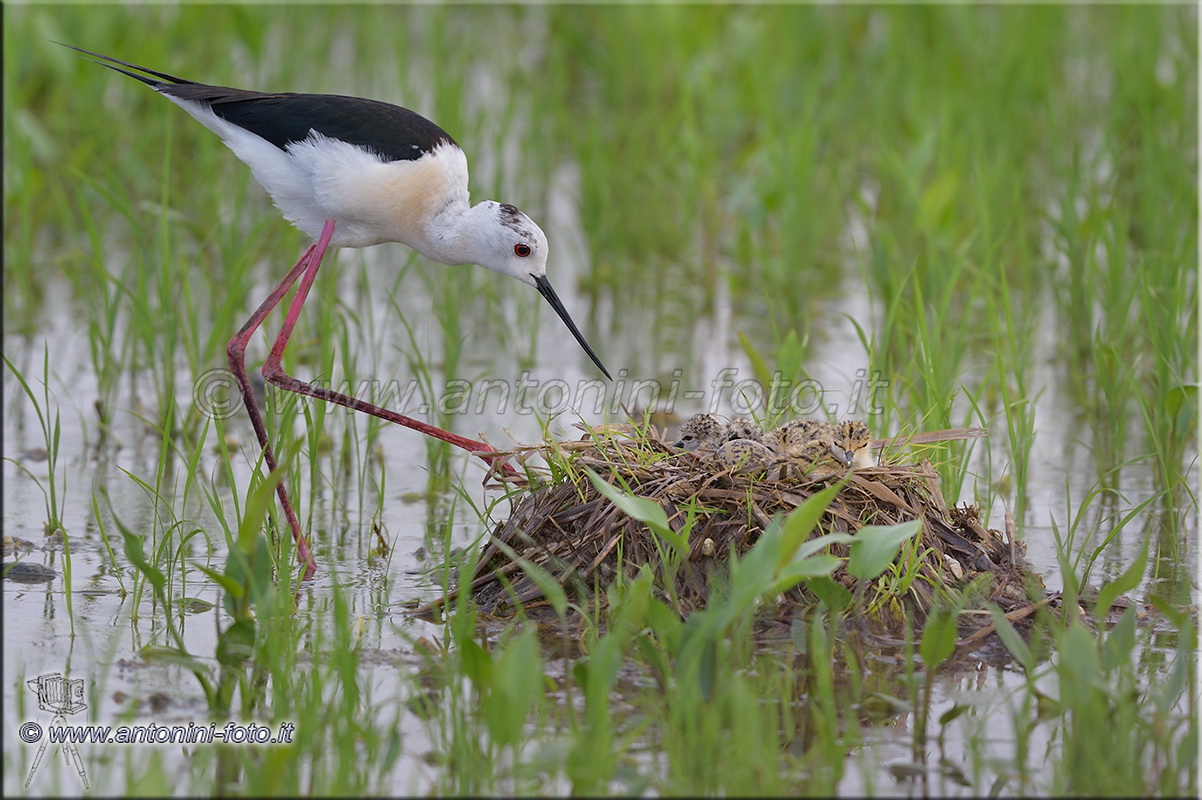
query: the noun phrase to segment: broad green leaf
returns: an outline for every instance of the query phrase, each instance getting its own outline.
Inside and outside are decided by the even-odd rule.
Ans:
[[[1003,644],[1020,665],[1029,673],[1035,668],[1035,659],[1030,649],[1017,631],[1001,610],[996,605],[990,605],[988,609],[998,637]]]
[[[941,726],[945,726],[963,714],[973,709],[972,705],[956,703],[952,708],[945,712],[940,716],[938,721]]]
[[[896,714],[907,714],[914,711],[914,707],[910,702],[884,692],[870,692],[865,697],[866,699],[870,698],[876,700],[884,707],[891,710]]]
[[[508,642],[494,664],[492,687],[486,702],[486,721],[493,740],[500,746],[517,746],[522,741],[526,720],[540,693],[543,681],[543,666],[539,655],[535,627],[527,626],[518,636]]]
[[[826,577],[832,574],[843,561],[840,557],[826,555],[816,556],[789,564],[778,573],[777,579],[771,590],[775,593],[779,593],[789,590],[799,583],[819,577]]]
[[[194,657],[185,651],[178,648],[154,645],[147,645],[138,651],[139,656],[148,663],[157,663],[161,662],[179,665],[200,676],[209,675],[211,669],[210,665]]]
[[[1105,633],[1101,651],[1103,667],[1106,671],[1112,670],[1123,664],[1129,663],[1136,644],[1136,608],[1127,608],[1117,624]]]
[[[276,488],[282,479],[291,459],[287,454],[280,454],[277,464],[279,468],[272,473],[264,475],[256,469],[256,475],[262,475],[261,479],[256,483],[248,494],[244,513],[238,529],[237,539],[239,547],[246,553],[251,553],[256,540],[262,538],[263,524],[269,510],[273,505]]]
[[[226,666],[235,667],[239,666],[253,657],[256,632],[255,624],[253,619],[245,617],[237,620],[221,633],[218,640],[216,655],[218,662]]]
[[[1103,619],[1119,596],[1137,587],[1142,579],[1147,562],[1148,542],[1145,540],[1138,556],[1127,569],[1112,581],[1104,585],[1099,591],[1095,607],[1095,613],[1099,620]]]
[[[792,621],[790,627],[790,640],[799,653],[803,655],[808,652],[808,637],[807,622],[799,616],[795,616]]]
[[[829,577],[816,577],[809,581],[806,588],[831,610],[838,611],[850,606],[853,598],[851,592]]]
[[[782,525],[774,521],[742,558],[732,558],[730,562],[730,586],[728,599],[718,610],[737,614],[748,608],[764,593],[769,591],[774,582],[778,567],[779,555],[782,539]]]
[[[653,675],[662,690],[667,688],[668,676],[672,674],[672,666],[668,656],[668,648],[648,635],[643,634],[636,637],[634,641],[638,652],[651,669]]]
[[[807,539],[830,504],[849,479],[846,475],[842,480],[814,494],[799,506],[786,517],[783,527],[782,541],[777,564],[778,568],[793,559],[802,543]]]
[[[657,503],[646,498],[634,497],[623,492],[602,479],[590,469],[585,469],[590,479],[599,492],[630,517],[646,524],[650,527],[669,530],[667,517],[662,507]]]
[[[935,609],[928,615],[920,641],[919,654],[928,669],[934,670],[954,652],[957,639],[957,628],[955,615],[941,609]]]
[[[1081,708],[1095,703],[1095,695],[1103,678],[1097,644],[1093,634],[1079,621],[1075,621],[1057,637],[1057,656],[1059,660],[1060,674],[1061,700],[1071,707]]]
[[[865,580],[872,580],[888,567],[896,557],[902,543],[918,534],[921,529],[921,523],[917,520],[890,526],[864,526],[855,534],[849,556],[847,570],[852,576]]]
[[[139,573],[143,574],[157,591],[162,592],[168,582],[162,572],[148,562],[143,551],[141,538],[121,526],[120,531],[123,537],[125,554],[132,565],[137,569]]]
[[[665,539],[681,556],[688,556],[687,539],[671,530],[666,513],[658,503],[646,498],[635,497],[623,492],[602,479],[590,469],[586,468],[586,472],[596,489],[629,517],[645,524],[654,533]]]
[[[260,534],[253,541],[241,542],[228,552],[224,573],[227,580],[221,583],[233,582],[238,586],[238,590],[228,592],[223,598],[223,607],[233,617],[246,617],[253,608],[263,605],[275,590],[273,579],[274,564],[268,539]],[[249,552],[243,550],[248,547]]]
[[[855,541],[854,535],[837,532],[805,541],[796,553],[795,560],[801,560],[834,544],[849,544]]]
[[[240,599],[245,593],[243,586],[239,583],[224,573],[202,565],[197,565],[197,569],[217,583],[228,594]]]
[[[464,672],[481,694],[487,692],[491,687],[493,663],[490,653],[481,645],[473,639],[464,639],[459,644],[460,658]]]
[[[674,651],[679,643],[683,623],[679,615],[663,602],[652,598],[647,606],[646,617],[648,626],[663,642],[669,651]]]
[[[653,600],[655,588],[654,581],[654,572],[644,563],[635,579],[622,585],[619,602],[611,606],[610,623],[611,632],[626,637],[631,636],[643,626],[643,620]]]
[[[1198,387],[1194,384],[1184,384],[1171,387],[1165,396],[1164,405],[1169,418],[1173,420],[1187,403],[1192,404],[1196,403]]]

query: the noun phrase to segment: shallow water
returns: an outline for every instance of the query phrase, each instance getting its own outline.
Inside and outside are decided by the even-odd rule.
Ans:
[[[89,498],[94,488],[104,487],[123,523],[134,532],[154,529],[153,503],[120,469],[150,479],[156,466],[157,444],[130,411],[116,412],[110,440],[123,443],[95,453],[91,403],[95,393],[83,338],[66,315],[50,319],[45,337],[7,338],[6,351],[27,374],[36,374],[43,341],[53,349],[52,387],[62,419],[63,522],[73,538],[74,639],[61,579],[40,586],[3,581],[6,643],[4,650],[6,752],[31,749],[10,740],[20,721],[39,716],[23,681],[30,677],[64,670],[89,681],[89,716],[95,720],[152,719],[158,724],[198,722],[205,717],[203,693],[190,674],[179,667],[141,662],[136,653],[145,643],[161,642],[152,613],[134,620],[134,600],[122,597],[93,520]],[[418,573],[419,556],[441,547],[437,530],[448,520],[446,503],[402,499],[425,486],[425,444],[415,432],[386,429],[380,435],[380,451],[388,488],[380,517],[393,549],[385,564],[367,558],[374,543],[369,520],[358,519],[359,498],[321,496],[315,509],[320,573],[302,592],[301,615],[309,598],[322,598],[334,584],[353,588],[354,615],[369,621],[363,651],[383,653],[380,663],[366,658],[362,678],[377,702],[403,696],[403,684],[389,654],[410,653],[412,637],[438,635],[441,629],[403,615],[399,602],[438,596],[439,589]],[[1050,521],[1066,526],[1066,490],[1074,505],[1092,488],[1092,463],[1085,448],[1051,432],[1070,429],[1072,414],[1055,392],[1047,391],[1038,404],[1039,439],[1031,460],[1027,510],[1018,527],[1033,566],[1051,590],[1061,587]],[[15,460],[45,483],[48,463],[37,458],[41,442],[32,408],[6,373],[4,449],[4,527],[6,534],[33,541],[39,548],[26,557],[62,572],[63,553],[43,543],[44,502],[32,479],[16,467]],[[864,773],[866,761],[848,773],[841,788],[852,795],[865,790],[910,795],[925,790],[921,777],[896,777],[910,760],[908,723],[870,729],[866,745],[880,768]],[[975,684],[957,674],[939,680],[937,714],[959,697],[986,715],[991,704],[1004,703],[1010,672],[981,665]],[[567,336],[546,337],[529,380],[590,380],[588,366]],[[535,441],[540,434],[537,416],[486,411],[454,418],[457,430],[484,432],[495,445],[506,441],[506,429],[519,441]],[[423,791],[431,768],[421,760],[431,750],[425,727],[406,714],[404,759],[394,773],[393,791]],[[664,354],[659,370],[684,362],[681,384],[701,392],[711,382],[715,363],[748,369],[741,352],[700,350],[679,361]],[[864,362],[823,343],[816,348],[809,369],[825,385],[845,387]],[[187,617],[186,637],[192,653],[213,653],[222,613],[213,609]],[[462,503],[454,510],[450,543],[466,547],[486,529]],[[1151,476],[1137,465],[1124,471],[1119,487],[1131,507],[1154,492]],[[478,463],[456,457],[457,473],[467,493],[482,503],[489,494],[479,485],[485,471]],[[1137,552],[1143,538],[1133,526],[1112,551],[1106,572],[1120,571]],[[639,345],[633,338],[593,335],[619,376],[624,354]],[[405,375],[404,356],[388,347],[377,352],[379,374]],[[583,309],[569,271],[580,266],[564,260],[558,279],[567,306]],[[220,606],[221,592],[196,572],[186,594]],[[971,793],[946,774],[927,774],[930,791],[955,794]],[[830,313],[862,313],[864,299],[853,292],[830,303]],[[384,272],[400,248],[379,248],[366,259],[369,272]],[[125,785],[121,770],[98,768],[100,791],[118,792]],[[734,313],[725,300],[697,325],[729,326]],[[1000,528],[1006,502],[1000,497],[988,511],[988,525]],[[58,791],[73,792],[72,775],[57,759]],[[252,438],[248,423],[235,419],[229,429],[244,443]],[[977,446],[995,448],[994,466],[1004,462],[1005,444],[994,439]],[[206,452],[199,469],[216,475],[218,455]],[[234,460],[240,486],[249,478],[249,459]],[[574,417],[566,414],[556,422],[563,435],[579,435],[567,429]],[[708,395],[700,402],[679,403],[679,413],[706,407]],[[224,558],[219,539],[208,559],[218,566]],[[154,710],[129,698],[160,698]],[[968,480],[961,500],[974,500],[973,481]],[[163,749],[159,754],[168,765],[181,757]],[[137,401],[123,394],[119,407],[132,408]],[[11,763],[28,770],[27,752]],[[1006,751],[1004,736],[987,746]],[[387,319],[389,308],[375,309],[376,319]],[[588,422],[601,422],[602,416],[581,412]],[[198,504],[195,510],[201,521],[211,514]],[[543,330],[559,323],[543,315]],[[953,752],[964,743],[952,741],[944,745]],[[420,321],[418,307],[407,312]]]
[[[46,303],[5,321],[4,352],[39,394],[43,351],[49,349],[51,410],[60,413],[59,499],[71,544],[72,613],[67,611],[63,577],[44,585],[3,581],[5,645],[3,650],[5,789],[15,795],[29,770],[35,749],[15,738],[21,722],[48,719],[24,681],[57,671],[86,681],[87,718],[102,722],[201,723],[208,716],[202,691],[187,669],[140,657],[143,646],[164,643],[160,611],[121,594],[119,575],[133,572],[117,544],[117,566],[111,564],[93,513],[92,496],[102,489],[124,526],[146,536],[163,527],[151,498],[130,476],[154,483],[160,460],[160,438],[142,418],[153,398],[153,371],[131,363],[113,398],[110,430],[102,437],[94,405],[100,393],[83,321],[91,313],[62,274],[42,266],[36,276]],[[579,210],[580,170],[569,163],[555,167],[545,228],[555,248],[551,276],[562,299],[617,380],[605,385],[578,346],[537,296],[490,273],[461,266],[458,322],[443,319],[463,353],[454,376],[473,391],[465,413],[452,414],[450,426],[464,435],[482,434],[495,446],[539,440],[548,416],[553,436],[577,438],[573,423],[621,420],[620,406],[643,408],[652,379],[682,418],[700,409],[739,414],[739,385],[754,374],[737,332],[769,355],[776,337],[761,298],[734,293],[724,278],[711,287],[690,284],[650,296],[578,290],[590,266]],[[441,590],[417,570],[433,564],[444,547],[468,547],[490,528],[451,488],[430,494],[427,444],[412,430],[382,428],[364,472],[310,492],[308,462],[301,460],[306,490],[299,499],[302,516],[311,514],[321,572],[302,590],[299,618],[305,622],[330,599],[332,586],[350,590],[353,618],[361,623],[362,685],[376,705],[398,707],[406,694],[416,638],[441,636],[442,628],[405,615],[402,602],[435,598]],[[406,354],[415,351],[396,312],[408,320],[435,387],[446,383],[441,361],[447,346],[436,303],[451,290],[435,277],[441,267],[417,263],[397,282],[410,257],[403,247],[389,245],[336,255],[323,272],[336,272],[337,294],[358,316],[347,323],[360,394],[376,392],[395,410],[432,421]],[[1050,590],[1062,587],[1052,523],[1063,532],[1097,480],[1091,440],[1057,374],[1058,323],[1045,296],[1029,376],[1037,426],[1018,534],[1028,545],[1028,559]],[[6,368],[3,377],[3,533],[35,543],[25,558],[64,573],[63,552],[44,535],[48,463],[35,409]],[[878,319],[853,257],[838,283],[814,310],[806,369],[840,415],[863,416],[855,402],[868,362],[850,321]],[[912,718],[864,729],[865,744],[839,787],[845,794],[973,794],[946,772],[907,777]],[[1004,717],[1023,680],[1011,670],[981,664],[977,670],[936,679],[934,716],[958,702],[969,704],[985,747],[1002,762],[1013,757],[1009,726],[989,726],[991,715]],[[1013,468],[1005,431],[994,430],[990,439],[975,444],[960,501],[990,500],[983,519],[995,529],[1015,503],[1014,491],[990,488]],[[411,713],[401,713],[403,751],[384,788],[395,794],[427,792],[438,785],[429,729]],[[230,509],[246,490],[257,448],[243,413],[226,420],[226,432],[241,445],[233,460],[236,491],[224,483],[222,456],[206,446],[197,468]],[[217,587],[197,571],[187,577],[187,595],[214,605],[185,617],[189,651],[214,654],[219,629],[228,624]],[[145,756],[134,749],[85,747],[83,753],[94,792],[121,794]],[[1124,499],[1104,515],[1086,515],[1093,547],[1123,515],[1157,491],[1148,461],[1125,467],[1114,488]],[[1096,584],[1129,566],[1156,523],[1150,511],[1126,529],[1108,551]],[[213,549],[196,544],[188,563],[221,566],[227,554],[212,512],[197,492],[184,513],[213,534]],[[450,482],[481,508],[497,495],[480,486],[486,472],[479,462],[456,454]],[[76,794],[80,789],[73,771],[55,756],[41,765],[34,792]],[[279,251],[258,266],[253,300],[264,294],[297,254]],[[166,774],[186,773],[192,762],[179,748],[155,748]],[[968,736],[942,743],[948,762],[970,764]],[[488,185],[506,156],[472,162],[477,185]],[[372,557],[376,511],[392,553],[383,561]],[[1198,521],[1192,509],[1182,525],[1187,553],[1197,551]],[[179,387],[202,388],[204,377],[176,364]],[[473,92],[484,103],[497,77],[482,72]],[[1035,752],[1057,745],[1043,727],[1029,741]],[[326,429],[337,439],[349,412],[332,411]],[[168,477],[169,497],[184,480],[178,459]],[[250,361],[261,360],[268,340],[261,332],[252,345]],[[275,213],[261,197],[251,206],[268,219]],[[432,66],[415,56],[414,83]],[[264,53],[288,47],[273,33]],[[114,536],[107,502],[100,502],[102,520]],[[374,481],[387,481],[378,510]],[[305,313],[333,300],[316,295]],[[359,419],[354,439],[363,442],[367,425]],[[865,234],[853,228],[845,237],[855,245]],[[1196,484],[1195,451],[1185,459]],[[227,219],[232,212],[216,208],[212,219]],[[535,21],[525,33],[546,37]],[[179,781],[181,794],[202,785]],[[1137,432],[1130,452],[1141,452]],[[335,460],[321,455],[323,471]],[[242,167],[229,157],[230,174]]]

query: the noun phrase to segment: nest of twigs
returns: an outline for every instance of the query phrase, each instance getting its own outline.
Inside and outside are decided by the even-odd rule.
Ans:
[[[923,521],[916,552],[918,576],[891,602],[877,602],[873,621],[885,631],[894,629],[908,617],[921,622],[942,590],[961,590],[973,583],[980,605],[993,602],[1006,611],[1029,607],[1028,590],[1039,579],[1028,571],[1008,517],[1006,534],[984,528],[975,507],[946,505],[934,470],[926,459],[916,464],[895,463],[823,475],[747,475],[725,469],[705,453],[685,452],[653,437],[600,435],[578,442],[554,443],[547,455],[571,466],[558,482],[536,487],[514,500],[510,517],[496,526],[470,578],[462,576],[457,591],[469,590],[482,612],[502,615],[520,607],[529,612],[548,605],[538,585],[498,543],[553,575],[579,602],[604,607],[607,587],[620,571],[631,578],[646,564],[662,583],[667,573],[654,532],[624,513],[596,489],[585,472],[585,467],[613,486],[660,504],[673,530],[681,532],[692,512],[688,555],[674,572],[674,595],[682,614],[705,605],[731,553],[746,554],[777,515],[787,515],[812,495],[846,476],[848,480],[830,504],[813,535],[835,532],[854,533],[865,525],[890,525],[917,519]],[[818,603],[802,583],[776,599],[779,606],[806,606]],[[839,569],[831,577],[847,588],[855,589],[856,579]],[[848,556],[848,545],[831,545],[830,554]]]

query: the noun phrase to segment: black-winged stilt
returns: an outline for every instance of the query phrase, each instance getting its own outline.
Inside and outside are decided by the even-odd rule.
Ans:
[[[434,261],[446,264],[477,264],[537,288],[607,379],[608,372],[580,332],[546,277],[548,243],[541,228],[514,206],[491,201],[469,204],[467,160],[463,151],[445,130],[411,110],[379,101],[351,96],[260,92],[200,84],[69,45],[63,45],[100,60],[96,62],[143,82],[176,104],[217,135],[247,164],[287,219],[315,239],[228,344],[227,355],[270,471],[278,468],[245,369],[245,349],[251,336],[299,277],[300,284],[262,371],[265,379],[280,388],[352,408],[419,431],[475,453],[491,464],[488,446],[355,398],[298,380],[284,373],[281,358],[328,246],[363,247],[388,242],[401,242]],[[316,566],[282,480],[277,490],[308,579]]]

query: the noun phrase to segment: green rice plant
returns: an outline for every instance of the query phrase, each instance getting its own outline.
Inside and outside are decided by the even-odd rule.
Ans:
[[[113,544],[113,539],[110,535],[100,508],[99,500],[100,494],[99,489],[93,493],[92,502],[93,520],[94,518],[107,558],[108,566],[118,583],[120,594],[123,598],[128,595],[130,590],[126,585],[124,572],[121,568]]]
[[[177,607],[170,597],[173,592],[167,573],[157,565],[162,559],[163,547],[153,547],[149,557],[144,547],[143,539],[123,523],[112,507],[111,499],[103,488],[96,493],[107,502],[110,519],[123,538],[123,554],[135,573],[129,592],[131,596],[133,607],[132,618],[136,621],[140,615],[140,608],[147,584],[150,589],[150,598],[154,607],[162,610],[165,622],[164,634],[174,647],[163,645],[150,645],[145,649],[148,655],[169,660],[173,659],[194,671],[206,692],[210,694],[212,688],[207,679],[207,671],[191,661],[185,649],[183,636],[172,609]]]
[[[60,492],[66,493],[65,476],[60,480],[58,467],[61,426],[57,403],[52,400],[49,385],[50,376],[49,369],[50,358],[48,343],[43,349],[43,388],[41,400],[37,398],[25,377],[6,355],[1,356],[8,370],[18,382],[36,413],[44,444],[48,474],[45,486],[26,467],[12,459],[7,459],[32,479],[44,496],[47,516],[45,531],[47,536],[60,531],[65,538],[66,533],[62,520]],[[54,413],[52,421],[48,416],[53,407]]]
[[[1133,507],[1119,508],[1117,504],[1126,500],[1103,481],[1098,481],[1076,507],[1071,500],[1071,486],[1066,482],[1065,489],[1067,524],[1063,531],[1055,516],[1050,519],[1052,533],[1056,543],[1057,559],[1060,564],[1066,597],[1074,598],[1089,581],[1098,563],[1102,559],[1132,521],[1139,519],[1144,512],[1163,496],[1164,490],[1155,493]],[[1096,511],[1091,507],[1099,498],[1105,504],[1102,510]],[[1104,530],[1106,535],[1097,537]]]
[[[396,291],[390,291],[388,295],[389,305],[405,330],[410,345],[404,350],[411,378],[418,388],[422,402],[421,407],[432,409],[442,409],[434,379],[432,368],[423,354],[424,350],[420,345],[413,326],[402,312]],[[426,436],[425,442],[430,470],[430,483],[427,488],[431,492],[435,483],[440,479],[445,479],[449,474],[450,444]],[[441,415],[436,424],[444,428],[446,424]],[[404,275],[410,271],[407,265]]]
[[[1181,522],[1177,520],[1176,502],[1184,481],[1183,461],[1185,450],[1191,442],[1189,435],[1193,432],[1196,419],[1196,385],[1187,386],[1182,384],[1164,386],[1164,372],[1152,379],[1157,388],[1150,392],[1144,392],[1145,382],[1140,380],[1129,367],[1123,364],[1121,368],[1129,386],[1144,425],[1146,440],[1151,451],[1155,475],[1166,506],[1166,513],[1173,522],[1174,530],[1181,530]],[[1188,505],[1181,513],[1188,513],[1190,505],[1196,511],[1196,503]]]
[[[1178,53],[1174,45],[1181,34],[1162,20],[1118,13],[1116,49],[1126,61],[1123,69],[1108,63],[1103,70],[1114,82],[1115,92],[1106,114],[1090,122],[1100,133],[1099,142],[1073,163],[1065,193],[1059,201],[1058,247],[1067,255],[1067,275],[1057,283],[1057,301],[1073,333],[1074,385],[1090,402],[1089,424],[1097,426],[1099,474],[1122,459],[1130,406],[1144,391],[1127,380],[1126,369],[1157,374],[1151,408],[1161,408],[1160,400],[1191,371],[1196,330],[1196,281],[1188,265],[1195,260],[1196,234],[1193,176],[1197,168],[1180,144],[1196,137],[1196,114],[1188,114],[1192,94],[1166,91],[1166,85],[1156,80],[1136,91],[1132,77],[1185,69],[1197,50],[1191,46]],[[1167,55],[1157,63],[1154,53],[1132,45],[1141,38],[1165,42]],[[1184,347],[1192,353],[1185,361],[1170,355]],[[1174,439],[1163,428],[1157,432],[1162,442]],[[1131,292],[1131,275],[1137,276],[1137,291]]]
[[[970,592],[960,594],[959,599],[948,607],[936,605],[924,620],[919,641],[918,653],[925,668],[925,678],[923,682],[921,703],[918,707],[918,717],[914,726],[914,738],[912,746],[916,760],[922,760],[928,740],[932,694],[936,681],[936,675],[942,664],[954,654],[958,637],[957,625],[958,615],[963,611],[966,601],[972,597]],[[938,719],[941,727],[940,740],[946,731],[946,724],[959,715],[954,708]]]
[[[532,718],[540,719],[546,686],[545,669],[534,626],[527,625],[505,631],[502,644],[491,645],[482,634],[477,613],[464,592],[455,603],[455,611],[444,620],[445,648],[427,662],[422,683],[431,687],[419,701],[420,715],[426,718],[440,758],[449,767],[438,780],[443,791],[458,793],[503,792],[512,793],[528,791],[528,772],[523,766]],[[470,574],[474,567],[473,557],[460,567]],[[562,589],[556,607],[562,614]],[[523,567],[538,572],[538,566],[527,563]]]
[[[689,680],[677,669],[677,680],[668,684],[666,718],[659,724],[665,764],[662,779],[654,783],[661,792],[695,794],[742,791],[752,794],[784,794],[805,782],[788,779],[787,739],[781,734],[796,676],[775,659],[750,657],[750,638],[735,636],[715,643],[714,670],[708,685]],[[686,621],[683,639],[688,636],[689,626]],[[646,703],[650,715],[654,699]]]
[[[1139,680],[1133,661],[1138,648],[1134,608],[1127,608],[1117,625],[1103,635],[1090,631],[1081,620],[1073,620],[1055,636],[1056,663],[1050,675],[1058,692],[1053,697],[1038,693],[1057,729],[1056,746],[1047,756],[1058,766],[1051,773],[1050,791],[1057,793],[1188,793],[1197,783],[1193,767],[1197,733],[1189,708],[1196,684],[1192,652],[1179,646],[1161,681],[1148,684]],[[1196,641],[1191,623],[1180,628],[1183,644]],[[1018,634],[1010,633],[1002,638],[1014,647]],[[1010,624],[997,614],[1000,629]]]
[[[266,574],[242,586],[249,589],[257,585],[268,590],[254,602],[255,616],[240,618],[222,633],[216,657],[224,686],[233,687],[238,710],[214,713],[218,719],[239,719],[290,731],[290,744],[279,747],[206,748],[196,756],[195,773],[201,781],[261,794],[280,793],[383,792],[402,749],[400,722],[402,712],[394,698],[376,699],[372,685],[359,679],[364,669],[361,626],[356,624],[345,591],[338,590],[297,616],[291,598],[272,589]],[[228,563],[226,576],[233,578],[240,568]]]
[[[995,325],[996,379],[1000,403],[1005,422],[1014,481],[1014,516],[1020,520],[1027,505],[1027,481],[1030,453],[1035,441],[1035,404],[1043,390],[1035,391],[1027,377],[1032,365],[1032,347],[1037,338],[1034,314],[1027,310],[1028,306],[1018,294],[1012,292],[1005,269],[1000,269],[997,313],[989,315]]]
[[[576,661],[570,670],[583,701],[583,717],[568,713],[568,750],[562,765],[575,792],[603,792],[616,781],[642,786],[641,778],[622,769],[621,754],[661,724],[666,749],[665,779],[679,791],[706,786],[782,788],[784,763],[750,759],[753,751],[779,752],[783,709],[769,704],[762,713],[751,698],[763,696],[766,686],[782,692],[787,671],[763,662],[761,678],[749,679],[742,671],[751,667],[750,620],[761,595],[783,591],[800,581],[829,574],[841,561],[820,551],[835,541],[852,543],[849,569],[866,579],[874,578],[897,554],[898,545],[917,531],[914,524],[893,529],[864,529],[856,537],[834,534],[807,541],[811,529],[838,487],[832,487],[768,530],[746,557],[732,564],[729,587],[715,596],[709,606],[681,621],[679,610],[654,595],[652,571],[643,568],[631,581],[620,579],[606,589],[610,602],[603,626],[598,619],[588,624],[584,647],[588,657]],[[612,696],[622,663],[633,657],[649,666],[666,697],[647,700],[669,714],[659,723],[659,712],[625,726],[613,720]],[[503,661],[475,642],[474,615],[464,593],[458,596],[450,632],[477,693],[487,698]],[[462,760],[494,762],[496,725],[513,726],[529,714],[498,721],[485,698],[480,705],[491,733],[486,737],[475,721],[456,712],[450,731]],[[612,489],[608,499],[657,529],[667,544],[663,556],[670,560],[678,538],[653,509],[638,506],[637,499]],[[569,606],[590,620],[593,612],[572,604],[554,577],[510,554],[542,586],[561,620]],[[516,661],[528,662],[534,652],[518,640],[510,641],[526,655]],[[519,696],[538,697],[528,681]],[[835,773],[824,770],[830,780],[838,780]],[[480,784],[458,785],[461,790]]]
[[[589,656],[573,664],[573,678],[580,690],[584,705],[583,720],[573,720],[574,727],[569,732],[569,750],[563,766],[574,790],[583,793],[602,793],[606,790],[617,766],[618,743],[615,739],[611,710],[611,694],[628,645],[640,622],[645,603],[650,575],[645,573],[647,577],[633,584],[630,597],[637,602],[623,602],[617,608],[608,633],[590,640],[587,645]]]
[[[107,184],[77,170],[80,185],[92,190],[81,192],[75,206],[83,227],[88,236],[91,258],[80,257],[65,259],[64,267],[79,296],[89,298],[92,308],[98,311],[88,315],[88,330],[92,366],[98,385],[97,411],[100,416],[101,442],[105,439],[111,421],[109,417],[114,404],[118,381],[125,365],[130,362],[130,339],[118,336],[118,326],[127,301],[128,291],[123,276],[116,275],[105,266],[104,253],[105,245],[100,225],[93,210],[97,195],[103,197],[107,207],[119,209],[126,217],[132,217],[128,199],[121,196]]]
[[[799,338],[795,330],[790,327],[778,342],[773,363],[776,369],[770,369],[767,361],[744,332],[738,332],[739,343],[752,365],[754,377],[765,390],[763,409],[758,410],[766,427],[780,424],[787,421],[786,414],[790,407],[792,398],[799,384],[809,377],[804,368],[804,359],[808,344],[808,337]],[[757,415],[753,409],[753,419]]]
[[[980,508],[992,508],[997,494],[1008,493],[1011,481],[1010,476],[1003,471],[994,468],[993,448],[984,446],[982,456],[983,465],[978,472],[970,473],[966,462],[963,468],[964,479],[973,478],[973,490],[974,504]],[[991,426],[990,416],[984,410],[982,400],[966,389],[965,397],[971,411],[970,419],[974,419],[989,432]],[[967,445],[962,451],[965,462],[975,449]]]
[[[390,408],[397,398],[390,388],[399,385],[401,379],[384,380],[379,354],[382,348],[372,343],[379,338],[377,331],[379,326],[374,314],[372,278],[360,270],[356,284],[356,299],[349,304],[339,300],[341,311],[339,323],[341,352],[339,362],[350,394],[366,394],[365,400]],[[379,516],[385,506],[385,460],[382,456],[381,433],[388,426],[383,420],[373,417],[348,413],[338,455],[339,474],[345,476],[349,485],[352,475],[355,484],[341,487],[336,483],[330,487],[330,494],[336,498],[352,495],[357,498],[357,513],[352,513],[351,517],[363,520]],[[361,339],[367,342],[366,354],[352,345],[354,330],[361,332]],[[376,499],[376,510],[369,514],[366,504],[373,493]],[[359,367],[359,357],[366,355],[367,365]],[[402,278],[398,276],[392,287],[394,292]],[[358,431],[365,427],[364,435],[358,435]],[[360,387],[373,387],[369,392]],[[382,385],[386,391],[378,390]]]
[[[817,612],[801,629],[795,629],[793,640],[805,656],[805,699],[804,715],[800,715],[796,737],[804,748],[801,760],[805,779],[803,786],[817,796],[834,793],[844,773],[847,756],[858,744],[858,733],[853,726],[842,726],[841,717],[844,712],[835,683],[836,670],[840,665],[836,652],[838,645],[836,638],[843,612],[836,608],[820,606]]]
[[[24,376],[6,356],[0,355],[35,411],[42,434],[47,470],[45,485],[25,466],[16,459],[5,458],[29,477],[43,494],[47,517],[43,527],[46,537],[61,537],[63,552],[64,599],[72,635],[76,632],[74,626],[71,539],[63,523],[61,506],[59,469],[61,424],[58,404],[52,398],[49,385],[49,348],[47,344],[43,349],[42,396],[40,403]],[[66,494],[66,470],[61,479],[61,493]],[[54,411],[53,423],[48,416],[52,407]]]
[[[1097,632],[1080,617],[1077,605],[1081,582],[1066,579],[1061,618],[1039,614],[1036,634],[1027,641],[997,609],[990,610],[999,636],[1026,674],[1027,682],[1015,714],[1015,729],[1020,739],[1015,762],[1021,787],[1032,778],[1026,758],[1033,755],[1042,762],[1044,753],[1031,754],[1023,744],[1036,724],[1050,725],[1057,735],[1051,738],[1056,747],[1045,756],[1055,762],[1048,791],[1078,793],[1188,793],[1197,782],[1193,765],[1198,734],[1192,708],[1196,694],[1196,623],[1159,598],[1152,600],[1175,631],[1172,659],[1166,662],[1158,653],[1155,630],[1146,629],[1141,643],[1136,626],[1136,607],[1126,607],[1116,625]],[[1146,569],[1147,545],[1131,565],[1100,589],[1092,606],[1094,620],[1105,620],[1119,595],[1137,588]],[[1063,570],[1072,568],[1063,544],[1057,545]],[[1053,665],[1042,670],[1039,666],[1049,655]],[[1149,671],[1157,673],[1160,679],[1146,683]],[[1054,692],[1048,694],[1048,678]]]
[[[176,586],[173,577],[176,560],[182,567],[188,539],[204,533],[202,529],[192,529],[182,535],[171,559],[164,560],[174,532],[187,530],[185,522],[177,521],[164,528],[164,536],[146,552],[143,539],[125,526],[109,503],[109,515],[124,538],[124,554],[138,576],[132,586],[132,598],[136,620],[144,584],[149,584],[152,602],[162,610],[169,645],[157,645],[148,650],[148,655],[159,660],[178,664],[192,672],[203,689],[211,712],[220,717],[228,716],[236,689],[242,698],[244,716],[253,706],[255,694],[238,665],[251,655],[256,636],[255,620],[250,611],[256,608],[270,616],[277,592],[272,586],[274,563],[268,552],[267,542],[260,532],[261,523],[273,496],[276,480],[264,480],[248,499],[247,512],[241,523],[236,546],[231,547],[228,564],[222,573],[202,565],[197,568],[225,590],[224,608],[235,622],[219,635],[217,655],[219,666],[216,676],[208,664],[189,653],[182,630],[183,608],[173,601],[173,597],[184,598],[185,584]],[[154,488],[131,475],[137,484],[153,494]],[[291,600],[284,600],[285,607],[291,610]],[[102,488],[100,494],[108,499]]]

